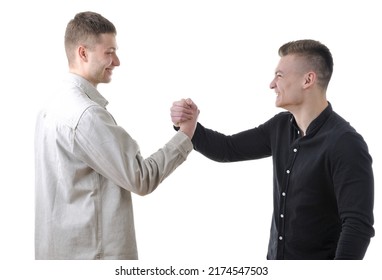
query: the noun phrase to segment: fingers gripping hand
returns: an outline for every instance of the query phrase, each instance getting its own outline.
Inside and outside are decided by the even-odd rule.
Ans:
[[[186,134],[192,139],[195,129],[196,129],[197,119],[200,111],[196,105],[192,100],[188,98],[189,99],[183,99],[179,101],[174,102],[171,108],[171,117],[173,124],[180,128],[180,130]]]
[[[179,101],[175,101],[172,106],[170,110],[171,112],[171,119],[174,125],[178,127],[179,127],[181,123],[186,121],[191,120],[195,117],[195,108],[197,111],[197,106],[194,104],[192,100],[188,98],[189,99],[182,99]]]

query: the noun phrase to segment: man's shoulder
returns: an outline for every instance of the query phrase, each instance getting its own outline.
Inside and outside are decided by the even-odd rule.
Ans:
[[[329,124],[334,135],[335,134],[340,135],[348,133],[354,133],[358,134],[353,126],[344,118],[337,113],[333,111],[330,116],[328,120],[328,124]]]
[[[45,115],[49,116],[55,120],[58,124],[62,124],[74,128],[76,127],[83,113],[91,107],[95,106],[102,107],[90,99],[82,89],[76,85],[65,82],[63,84],[57,93],[54,94],[45,107],[42,111],[45,111]]]
[[[327,132],[335,149],[339,148],[344,149],[347,147],[349,152],[352,151],[361,149],[366,148],[367,151],[367,145],[363,137],[350,123],[350,122],[345,119],[337,113],[333,112],[327,123],[328,129],[327,127]]]

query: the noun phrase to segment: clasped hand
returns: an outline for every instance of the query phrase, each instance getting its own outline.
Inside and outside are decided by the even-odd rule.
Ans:
[[[171,119],[173,123],[176,127],[179,127],[181,131],[185,133],[189,138],[192,138],[195,130],[196,129],[197,119],[199,115],[200,111],[196,105],[191,99],[187,98],[188,99],[182,99],[178,101],[173,102],[171,109]]]

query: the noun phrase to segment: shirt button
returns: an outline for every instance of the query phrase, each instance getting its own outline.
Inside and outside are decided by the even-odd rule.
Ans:
[[[296,153],[297,152],[297,148],[295,148],[292,150]]]
[[[283,240],[283,237],[281,236],[279,236],[279,240]]]
[[[286,169],[286,173],[289,174],[290,172],[289,168],[287,171]]]
[[[286,194],[285,192],[284,192],[282,192],[282,196],[284,196],[285,198]]]
[[[279,215],[281,216],[279,217],[284,218],[284,215],[282,214]]]

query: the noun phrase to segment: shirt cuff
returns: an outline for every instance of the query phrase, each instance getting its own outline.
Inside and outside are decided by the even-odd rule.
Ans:
[[[170,143],[177,147],[178,149],[185,158],[187,157],[189,153],[193,150],[193,145],[191,140],[184,132],[180,131],[178,131],[173,137],[170,141]]]

